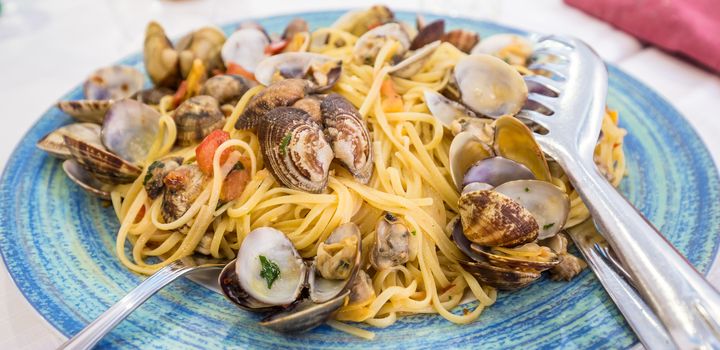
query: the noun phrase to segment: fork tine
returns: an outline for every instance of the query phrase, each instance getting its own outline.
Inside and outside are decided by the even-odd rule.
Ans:
[[[574,39],[569,38],[557,35],[549,35],[547,36],[542,37],[537,41],[540,43],[548,41],[556,42],[561,44],[565,46],[570,49],[574,49],[576,46],[574,40]]]
[[[563,46],[537,46],[533,51],[533,56],[546,55],[551,55],[563,59],[567,61],[569,54],[573,51]]]
[[[544,106],[553,111],[557,111],[558,105],[558,98],[546,96],[535,92],[530,92],[528,95],[528,100],[538,103]]]
[[[543,126],[545,126],[548,116],[536,111],[525,109],[523,109],[516,114],[516,117],[529,120],[539,124]]]
[[[540,75],[529,75],[523,77],[526,83],[531,83],[527,86],[532,89],[531,85],[536,84],[546,88],[558,95],[560,94],[564,85],[563,83]]]
[[[539,70],[543,70],[551,73],[555,75],[564,80],[566,79],[567,75],[567,71],[566,66],[562,65],[545,62],[537,62],[529,65],[528,68],[533,71]]]

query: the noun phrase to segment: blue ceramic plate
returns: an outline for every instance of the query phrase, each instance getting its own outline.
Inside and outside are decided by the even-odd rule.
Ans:
[[[281,347],[352,348],[356,347],[409,348],[566,348],[627,348],[638,341],[591,272],[586,271],[570,283],[558,283],[544,280],[518,292],[500,294],[496,304],[484,312],[478,321],[466,326],[453,325],[437,315],[418,315],[403,318],[391,327],[377,330],[377,338],[372,342],[358,339],[324,326],[304,335],[286,336],[257,326],[258,316],[238,309],[217,294],[188,280],[178,281],[149,300],[99,344],[103,348],[181,349],[186,348],[274,348]],[[48,132],[70,122],[70,118],[53,108],[43,115],[17,147],[5,169],[0,185],[0,250],[15,283],[38,312],[65,335],[73,335],[140,282],[143,278],[124,269],[114,255],[114,242],[118,224],[108,204],[87,195],[64,176],[59,162],[35,148],[35,143]],[[701,272],[707,272],[718,250],[720,225],[720,180],[707,150],[693,130],[678,112],[651,90],[611,65],[608,105],[619,111],[622,126],[628,130],[625,147],[628,158],[628,175],[621,187],[623,192]],[[447,25],[477,31],[483,36],[516,30],[489,23],[447,17]],[[339,16],[340,11],[302,14],[313,27],[326,26]],[[271,32],[280,32],[292,17],[282,16],[259,20]],[[126,58],[122,63],[142,67],[141,55]],[[63,99],[81,99],[81,88],[77,87]],[[412,21],[412,14],[400,13],[401,18]],[[236,25],[229,25],[224,28],[229,32]]]

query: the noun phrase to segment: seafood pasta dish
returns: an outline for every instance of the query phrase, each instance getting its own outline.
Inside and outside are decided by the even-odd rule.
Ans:
[[[551,114],[542,104],[527,101],[528,92],[557,96],[540,82],[564,79],[541,68],[562,57],[534,54],[533,38],[508,33],[484,37],[440,20],[429,22],[419,15],[415,24],[399,21],[386,6],[375,6],[345,13],[333,25],[309,30],[313,24],[296,17],[282,33],[269,33],[257,23],[246,22],[228,34],[212,26],[197,29],[172,43],[159,23],[148,23],[144,45],[144,71],[121,65],[98,69],[84,82],[84,99],[57,103],[75,121],[54,131],[37,143],[39,148],[63,160],[62,169],[75,184],[111,203],[120,224],[116,240],[116,255],[122,264],[136,273],[150,274],[176,260],[188,257],[224,262],[235,260],[232,276],[234,301],[244,309],[268,315],[261,323],[281,331],[319,317],[333,327],[369,339],[374,335],[354,322],[385,328],[404,315],[435,313],[458,325],[475,321],[495,301],[497,293],[522,288],[545,276],[554,280],[570,280],[587,266],[582,260],[568,252],[568,240],[563,230],[583,222],[590,215],[560,166],[544,153],[533,136],[545,130],[522,117],[525,110]],[[608,108],[595,151],[595,162],[602,173],[617,187],[625,174],[623,147],[624,130],[618,127],[618,115]]]

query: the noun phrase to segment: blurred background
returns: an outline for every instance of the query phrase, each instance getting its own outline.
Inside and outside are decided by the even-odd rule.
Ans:
[[[64,94],[93,71],[141,49],[145,25],[150,20],[157,20],[164,26],[170,37],[175,38],[204,24],[221,24],[250,18],[309,11],[367,7],[380,1],[347,0],[343,1],[295,0],[233,1],[221,0],[0,0],[0,109],[3,125],[0,129],[0,169],[4,166],[13,148],[38,117]],[[399,0],[381,2],[394,10],[429,12],[488,20],[531,31],[574,35],[591,44],[605,60],[618,66],[656,90],[686,116],[713,153],[716,163],[720,162],[720,115],[714,112],[716,101],[720,101],[720,79],[716,73],[720,67],[720,5],[714,0]],[[15,288],[4,269],[0,265],[0,314],[7,315],[0,320],[0,348],[19,348],[38,349],[53,348],[61,342],[61,336],[36,313]]]

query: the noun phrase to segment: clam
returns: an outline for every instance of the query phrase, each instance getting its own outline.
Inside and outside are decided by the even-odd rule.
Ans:
[[[382,270],[405,264],[409,258],[409,245],[410,233],[407,227],[393,214],[386,212],[378,222],[375,232],[375,239],[374,244],[370,251],[369,261],[376,270]]]
[[[357,275],[354,279],[350,287],[349,305],[363,304],[370,300],[374,298],[376,294],[374,290],[372,285],[372,281],[369,275],[363,270],[359,270]]]
[[[447,42],[453,45],[460,50],[468,54],[472,48],[479,42],[480,38],[477,33],[462,29],[457,29],[448,32],[443,35],[441,40],[444,42]]]
[[[567,195],[553,184],[548,182],[535,180],[517,180],[504,183],[496,187],[494,191],[502,194],[514,200],[530,212],[535,219],[539,227],[538,239],[543,239],[551,237],[561,230],[567,219],[570,208],[570,203]]]
[[[550,181],[551,177],[548,164],[542,151],[536,141],[531,131],[519,119],[509,116],[505,116],[495,120],[495,128],[493,144],[493,148],[498,155],[522,164],[532,171],[537,180]]]
[[[538,237],[539,227],[537,222],[532,213],[510,197],[493,190],[480,190],[462,194],[458,202],[458,207],[464,234],[472,242],[484,246],[513,246],[534,241]]]
[[[534,271],[541,272],[549,269],[559,264],[560,260],[559,256],[547,247],[541,246],[535,243],[527,243],[527,244],[512,248],[493,248],[483,247],[476,244],[471,244],[471,249],[495,266],[504,267],[526,271]]]
[[[248,89],[255,86],[256,83],[244,77],[237,75],[228,74],[226,75],[218,75],[211,78],[204,82],[199,92],[202,95],[207,95],[216,99],[220,105],[230,104],[234,106]]]
[[[109,184],[104,183],[98,180],[81,166],[75,159],[68,159],[63,162],[62,166],[63,170],[70,180],[72,181],[88,192],[100,198],[108,200],[110,199],[110,194],[114,186]]]
[[[301,109],[306,112],[310,115],[311,119],[320,125],[322,125],[323,121],[321,109],[322,98],[317,95],[310,95],[295,102],[292,107],[296,108]]]
[[[410,40],[407,34],[400,24],[396,23],[387,23],[371,30],[362,35],[357,41],[353,49],[353,56],[356,61],[365,64],[372,64],[376,56],[380,50],[388,41],[393,40],[398,42],[400,46],[395,53],[396,56],[402,57],[409,48],[410,44]]]
[[[476,117],[476,114],[463,105],[459,103],[449,99],[441,94],[433,90],[425,89],[424,92],[424,96],[425,102],[430,112],[435,118],[439,119],[444,126],[450,129],[454,121],[463,118],[472,118]]]
[[[463,188],[463,178],[470,168],[479,161],[493,156],[492,150],[477,134],[466,131],[458,134],[454,137],[449,149],[450,169],[450,174],[457,189]]]
[[[180,166],[166,173],[163,178],[163,182],[165,189],[162,205],[162,215],[165,222],[169,223],[178,219],[187,211],[203,190],[207,179],[196,164],[189,164]]]
[[[502,290],[516,290],[524,287],[537,280],[541,277],[541,272],[533,271],[524,271],[505,267],[495,266],[485,261],[470,261],[461,260],[457,261],[465,268],[465,270],[477,278],[479,282],[489,285]]]
[[[287,25],[281,37],[286,43],[286,45],[283,50],[285,52],[303,52],[308,51],[311,43],[311,37],[308,24],[303,18],[295,18]]]
[[[112,104],[114,102],[110,100],[91,100],[83,99],[85,100],[63,101],[58,102],[57,107],[62,111],[81,122],[87,122],[101,124],[105,115],[105,114]]]
[[[462,183],[463,188],[472,183],[486,183],[494,187],[498,186],[504,183],[515,180],[535,179],[534,175],[528,168],[521,164],[511,160],[501,157],[491,157],[479,161],[472,165],[465,173]]]
[[[117,100],[129,97],[142,89],[144,81],[144,75],[138,70],[132,67],[120,65],[116,65],[99,69],[92,73],[88,78],[84,84],[83,89],[86,99],[93,100]]]
[[[494,188],[494,186],[484,182],[472,182],[463,186],[461,193],[461,194],[465,194],[470,192],[484,190],[490,190]]]
[[[328,56],[315,53],[303,52],[286,52],[266,58],[259,63],[255,70],[255,78],[262,84],[268,86],[277,81],[290,78],[305,79],[309,81],[311,89],[315,91],[323,91],[329,89],[336,83],[340,76],[342,69],[342,61]]]
[[[88,142],[79,138],[75,135],[66,135],[62,135],[65,144],[73,158],[87,171],[100,181],[104,183],[113,184],[127,183],[131,182],[140,175],[141,169],[137,166],[108,151],[104,146]]]
[[[235,32],[227,39],[222,47],[221,54],[223,60],[226,65],[235,64],[250,72],[254,72],[256,67],[266,56],[265,50],[266,46],[270,44],[270,40],[264,32],[254,27],[246,27]]]
[[[101,138],[104,146],[111,152],[121,158],[131,163],[138,164],[145,159],[154,141],[159,128],[160,114],[154,109],[140,102],[134,100],[126,99],[114,103],[107,112],[103,122]]]
[[[470,55],[459,60],[454,69],[454,78],[460,92],[462,103],[478,113],[491,117],[498,117],[504,115],[514,115],[522,108],[527,98],[528,90],[522,77],[517,70],[497,57],[484,55]]]
[[[338,226],[320,247],[324,248],[310,266],[304,262],[288,238],[281,232],[273,228],[263,227],[253,230],[242,242],[236,261],[228,265],[220,274],[220,284],[226,296],[241,308],[252,311],[271,313],[259,323],[279,332],[290,333],[306,331],[323,323],[335,313],[345,302],[350,292],[350,287],[359,269],[361,246],[361,240],[358,227],[351,223]],[[307,285],[309,298],[302,298]],[[322,274],[329,273],[331,278],[327,278]],[[337,268],[343,272],[331,271]]]
[[[348,32],[356,36],[360,36],[372,29],[387,23],[394,19],[394,14],[388,7],[380,5],[376,5],[366,10],[349,11],[339,18],[333,23],[332,27]]]
[[[510,64],[517,65],[525,65],[526,61],[533,51],[533,43],[526,37],[514,34],[496,34],[483,39],[469,52],[472,54],[489,54],[497,57],[505,61]]]
[[[325,129],[324,131],[332,146],[335,156],[341,163],[360,183],[367,184],[373,172],[373,161],[370,136],[362,117],[354,106],[343,97],[337,94],[331,94],[324,98],[321,104],[321,112]]]
[[[143,180],[143,185],[148,195],[152,199],[157,198],[163,191],[165,185],[163,181],[166,175],[177,168],[182,164],[183,160],[181,157],[172,157],[164,159],[158,160],[151,163],[147,170],[146,174]]]
[[[90,123],[74,123],[59,128],[51,132],[42,138],[36,145],[40,149],[56,157],[63,159],[70,159],[71,155],[70,151],[65,144],[64,135],[72,135],[77,139],[97,146],[102,147],[102,142],[100,139],[101,128],[98,124]]]
[[[285,40],[292,40],[295,35],[301,33],[305,33],[309,32],[309,27],[307,21],[301,18],[293,18],[288,24],[283,32],[281,38]]]
[[[174,110],[172,115],[177,127],[177,143],[182,146],[190,145],[200,141],[214,130],[222,128],[224,124],[224,115],[221,110],[217,100],[211,96],[203,95],[192,97],[184,102]]]
[[[286,79],[273,83],[252,98],[248,103],[246,108],[234,126],[238,129],[255,129],[263,119],[266,113],[278,107],[289,106],[301,99],[309,92],[310,88],[309,84],[306,80],[298,79]]]
[[[413,39],[410,45],[409,50],[416,50],[425,46],[433,42],[441,40],[443,37],[445,29],[445,25],[444,20],[440,19],[426,25],[422,24],[422,26],[418,26],[418,33]],[[422,23],[418,22],[419,25]]]
[[[437,48],[440,46],[441,42],[439,40],[428,44],[417,50],[401,61],[390,68],[389,73],[395,76],[408,79],[419,72],[430,58]]]
[[[179,83],[181,79],[179,67],[179,55],[166,35],[164,29],[157,23],[153,21],[149,23],[146,29],[144,44],[144,66],[150,78],[156,86],[175,88]]]
[[[195,59],[201,59],[207,72],[211,72],[215,70],[224,70],[223,60],[220,54],[226,39],[224,33],[218,28],[208,26],[199,29],[187,35],[177,43],[176,49],[179,54],[179,62],[180,72],[182,77],[187,77],[191,69]]]
[[[149,105],[159,105],[161,99],[166,96],[172,95],[176,92],[166,87],[154,87],[147,89],[141,90],[132,95],[130,98]]]
[[[329,167],[334,156],[332,148],[325,139],[321,127],[303,110],[290,107],[278,107],[267,113],[262,121],[258,126],[258,135],[264,160],[272,174],[278,182],[287,187],[313,193],[318,193],[323,191],[327,185]]]

